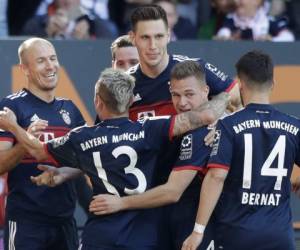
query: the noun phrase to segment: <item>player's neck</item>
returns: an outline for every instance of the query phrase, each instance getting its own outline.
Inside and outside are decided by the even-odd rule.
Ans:
[[[247,105],[251,103],[262,104],[270,104],[270,97],[268,93],[262,92],[253,92],[255,93],[251,93],[247,96],[243,98],[244,100],[244,105]]]
[[[55,96],[54,95],[54,89],[52,90],[44,91],[46,90],[41,90],[32,85],[29,85],[28,88],[29,91],[40,99],[48,103],[49,103],[53,101]]]
[[[129,116],[128,112],[120,114],[116,114],[108,112],[105,112],[101,111],[103,112],[97,115],[102,119],[100,120],[108,120],[120,118],[128,118]]]
[[[170,55],[166,54],[159,64],[154,66],[150,66],[147,64],[141,61],[140,62],[140,66],[143,73],[147,76],[151,78],[155,78],[161,74],[166,68],[169,62],[169,56]]]

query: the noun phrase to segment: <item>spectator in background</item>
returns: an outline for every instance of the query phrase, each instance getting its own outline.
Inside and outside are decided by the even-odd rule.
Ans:
[[[125,71],[139,63],[139,59],[138,52],[136,48],[132,43],[129,36],[127,35],[126,35],[118,37],[111,45],[112,63],[112,68],[115,69],[120,69]]]
[[[66,39],[79,39],[104,38],[111,38],[117,35],[115,31],[110,28],[106,21],[96,17],[93,19],[86,13],[83,10],[80,5],[80,0],[55,0],[48,8],[48,13],[44,15],[35,16],[28,21],[25,25],[23,31],[23,35],[32,35],[42,37]]]
[[[264,0],[236,0],[237,6],[236,11],[228,15],[225,20],[223,25],[217,34],[216,39],[225,40],[249,40],[272,41],[294,41],[294,36],[292,32],[288,29],[288,23],[286,18],[275,18],[267,15],[266,11],[263,5]]]
[[[198,34],[198,38],[203,39],[212,39],[213,37],[222,26],[227,14],[228,14],[234,11],[236,7],[236,3],[235,0],[211,0],[211,4],[212,8],[211,12],[211,16],[209,20],[201,25]]]
[[[109,0],[108,5],[109,11],[109,15],[111,19],[117,26],[120,33],[120,34],[124,34],[128,32],[130,29],[130,17],[133,11],[138,7],[143,5],[150,4],[154,1],[152,0]]]
[[[176,9],[176,0],[154,0],[153,3],[157,5],[158,5],[164,9],[167,15],[168,22],[171,34],[171,41],[179,40],[184,39],[195,39],[197,31],[196,28],[189,19],[179,16]]]
[[[12,0],[7,0],[7,17],[8,29],[9,35],[14,36],[22,35],[22,32],[24,25],[35,13],[42,0],[32,0],[28,1]]]
[[[293,29],[296,39],[299,40],[300,38],[300,1],[298,0],[292,0],[288,2],[287,3],[287,13],[290,19],[291,28]]]

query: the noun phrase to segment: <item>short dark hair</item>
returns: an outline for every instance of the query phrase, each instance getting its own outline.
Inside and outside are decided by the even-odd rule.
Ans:
[[[253,50],[243,55],[238,61],[235,66],[236,66],[237,74],[239,78],[243,79],[248,86],[265,86],[267,87],[273,85],[273,67],[274,69],[273,63],[271,57],[267,54],[261,51]]]
[[[115,39],[111,45],[111,48],[112,60],[115,60],[115,53],[116,49],[126,47],[134,47],[134,46],[131,41],[129,35],[125,35],[118,37],[116,40]]]
[[[159,19],[163,20],[164,23],[167,28],[168,26],[168,22],[166,13],[163,8],[157,5],[147,5],[136,8],[131,15],[131,22],[132,30],[135,31],[137,23],[140,21],[161,20]]]
[[[201,84],[206,84],[206,77],[204,68],[197,62],[195,61],[190,60],[186,60],[176,64],[171,71],[171,79],[181,80],[192,76],[196,78],[200,81]]]

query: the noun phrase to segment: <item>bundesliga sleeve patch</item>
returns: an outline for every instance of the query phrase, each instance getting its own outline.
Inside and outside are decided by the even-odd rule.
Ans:
[[[179,159],[182,160],[184,160],[191,159],[192,155],[192,150],[193,138],[192,134],[190,134],[185,136],[184,136],[181,143]]]
[[[214,139],[212,147],[212,150],[210,156],[212,156],[217,155],[220,141],[221,135],[221,130],[216,130],[215,132]]]

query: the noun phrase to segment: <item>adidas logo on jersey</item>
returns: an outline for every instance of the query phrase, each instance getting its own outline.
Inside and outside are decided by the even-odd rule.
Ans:
[[[31,118],[30,120],[31,122],[35,122],[36,121],[41,119],[36,115],[38,114],[34,114]]]
[[[142,100],[142,99],[139,93],[137,93],[134,97],[133,103],[134,102],[136,102]]]

